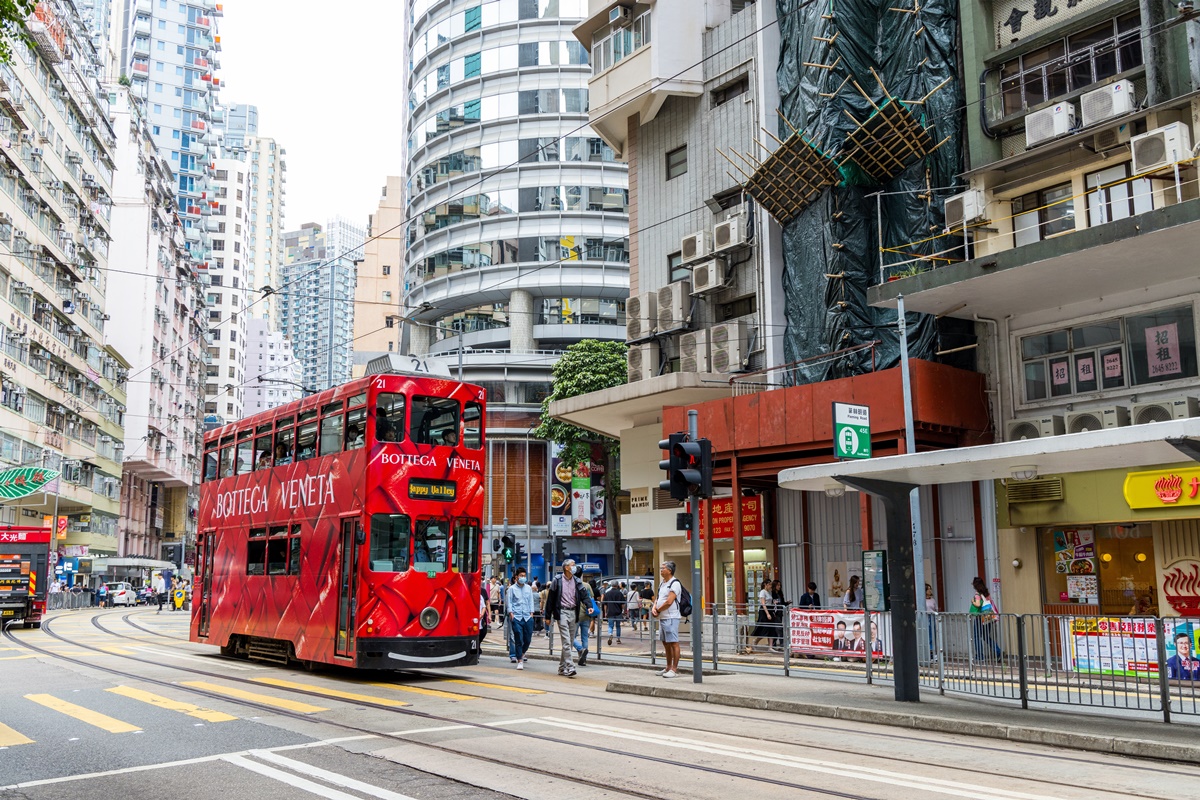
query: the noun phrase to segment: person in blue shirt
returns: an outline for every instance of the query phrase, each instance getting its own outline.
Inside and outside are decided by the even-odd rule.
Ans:
[[[522,670],[527,659],[527,652],[531,643],[533,631],[534,595],[528,581],[525,568],[517,567],[512,584],[508,587],[506,603],[510,624],[510,634],[512,645],[511,653],[517,669]]]

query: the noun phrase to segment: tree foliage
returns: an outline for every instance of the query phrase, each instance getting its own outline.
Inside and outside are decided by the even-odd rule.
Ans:
[[[628,376],[627,347],[623,343],[608,341],[584,340],[570,345],[552,369],[552,391],[542,404],[541,421],[534,434],[563,446],[561,458],[565,464],[576,465],[590,460],[592,447],[596,443],[603,444],[611,464],[615,464],[620,442],[549,417],[549,406],[551,402],[578,396],[625,384]]]
[[[10,63],[12,59],[14,42],[25,42],[29,41],[25,26],[25,21],[33,12],[36,5],[35,0],[0,0],[0,63]]]

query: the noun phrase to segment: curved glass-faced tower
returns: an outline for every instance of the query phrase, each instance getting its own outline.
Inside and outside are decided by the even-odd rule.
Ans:
[[[492,411],[489,424],[495,438],[530,428],[550,384],[550,369],[565,346],[582,339],[624,340],[629,277],[627,168],[588,126],[589,55],[570,32],[587,15],[586,0],[408,0],[409,110],[406,171],[407,246],[400,314],[416,323],[406,325],[406,350],[442,361],[455,375],[461,347],[464,379],[486,386]],[[505,514],[512,525],[524,525],[524,505]],[[538,476],[536,453],[528,472]]]

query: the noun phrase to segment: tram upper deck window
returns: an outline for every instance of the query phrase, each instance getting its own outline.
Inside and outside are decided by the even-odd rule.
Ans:
[[[422,519],[417,522],[413,556],[413,569],[422,572],[444,572],[447,568],[448,543],[449,539],[448,521],[442,518],[436,519]]]
[[[254,448],[254,469],[258,470],[271,468],[273,464],[271,441],[272,424],[268,423],[257,427]]]
[[[470,402],[465,404],[463,413],[464,431],[464,447],[471,449],[482,449],[482,406],[478,403]]]
[[[415,396],[412,401],[410,428],[410,436],[415,443],[432,445],[453,446],[458,445],[459,429],[459,402],[452,398],[443,398]]]
[[[236,474],[246,474],[253,470],[254,464],[254,453],[252,435],[250,431],[239,432],[236,456]]]
[[[294,457],[294,430],[293,426],[294,420],[291,416],[283,419],[277,420],[276,425],[274,455],[274,465],[279,466],[291,464]]]
[[[221,448],[219,462],[219,474],[221,478],[230,477],[234,475],[233,466],[234,448],[231,444]]]
[[[374,435],[376,441],[385,442],[398,442],[403,440],[403,436],[405,421],[405,396],[397,393],[381,393],[376,396],[376,405],[374,413]]]
[[[318,422],[314,421],[299,425],[296,429],[296,461],[302,461],[313,458],[316,454]]]
[[[409,516],[392,514],[373,514],[370,523],[370,538],[369,565],[372,572],[402,572],[408,569],[411,524]]]
[[[213,448],[204,453],[204,481],[210,481],[216,479],[218,475],[218,452],[213,444]]]
[[[325,406],[322,410],[323,417],[321,421],[319,454],[323,456],[342,451],[344,420],[342,413],[342,405],[340,401]]]

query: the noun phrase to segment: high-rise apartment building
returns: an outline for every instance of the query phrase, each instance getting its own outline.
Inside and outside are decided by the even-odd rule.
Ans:
[[[218,158],[212,164],[214,196],[209,203],[210,214],[204,217],[206,232],[211,238],[211,256],[207,262],[208,356],[205,396],[205,414],[218,416],[228,422],[242,417],[245,389],[247,320],[250,312],[249,305],[260,297],[246,282],[248,260],[250,183],[248,165],[240,159]]]
[[[250,140],[258,136],[258,111],[257,106],[244,104],[232,104],[227,107],[222,146],[227,152],[231,150],[242,150],[247,148]]]
[[[154,143],[143,101],[135,99],[127,88],[114,83],[107,85],[115,127],[129,133],[118,138],[114,196],[112,260],[122,266],[109,277],[109,293],[120,300],[121,323],[110,328],[110,337],[137,377],[128,385],[127,445],[121,491],[120,554],[163,558],[165,548],[177,558],[176,545],[194,545],[195,516],[188,512],[196,508],[204,374],[204,292],[187,248],[183,227],[174,202],[175,183],[170,167]]]
[[[71,3],[40,3],[27,25],[30,41],[13,40],[13,62],[0,66],[0,268],[0,461],[5,466],[46,467],[63,472],[61,481],[0,509],[0,524],[42,524],[44,515],[58,515],[58,544],[76,554],[115,555],[119,548],[117,535],[128,365],[106,336],[114,293],[109,281],[113,174],[118,138],[109,120],[109,94],[98,84],[99,60],[86,25]]]
[[[296,357],[301,365],[302,382],[305,387],[319,391],[349,380],[352,375],[356,270],[355,260],[359,258],[366,235],[365,229],[337,217],[324,227],[313,223],[305,223],[300,230],[284,233],[286,263],[282,270],[280,286],[276,294],[280,311],[280,330],[292,343]]]
[[[279,287],[282,282],[280,271],[284,262],[284,226],[287,171],[286,152],[273,138],[254,136],[248,140],[248,161],[250,176],[249,235],[249,260],[246,278],[253,290],[261,290],[264,286]],[[278,331],[280,323],[277,297],[271,293],[259,304],[252,309],[252,316],[270,320],[273,329]]]
[[[401,327],[399,318],[406,312],[401,306],[402,288],[401,276],[404,262],[404,217],[403,178],[391,176],[383,188],[377,211],[369,219],[368,238],[363,248],[362,260],[358,265],[354,320],[354,376],[363,376],[370,359],[398,351]]]
[[[245,415],[250,415],[282,405],[302,397],[300,386],[301,373],[290,342],[284,335],[272,329],[268,320],[251,317],[247,325]]]
[[[557,3],[443,2],[408,0],[410,16],[407,151],[404,304],[410,315],[404,334],[406,351],[444,362],[454,372],[461,348],[465,379],[486,387],[491,405],[493,456],[520,466],[502,472],[511,485],[491,493],[514,502],[493,503],[489,527],[500,528],[506,516],[523,521],[532,486],[545,487],[548,463],[546,448],[534,448],[528,479],[524,471],[525,439],[506,443],[500,430],[526,430],[536,422],[540,402],[549,393],[551,367],[568,344],[585,339],[623,341],[629,278],[627,168],[588,126],[590,55],[571,32],[588,14],[585,0],[563,0]],[[545,533],[549,520],[540,502],[530,524]],[[537,488],[533,501],[548,492]]]

